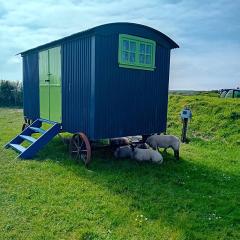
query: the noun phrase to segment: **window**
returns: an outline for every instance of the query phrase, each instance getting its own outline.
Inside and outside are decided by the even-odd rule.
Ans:
[[[119,52],[118,56],[119,66],[122,67],[139,69],[148,70],[152,70],[152,72],[155,68],[155,52],[156,44],[154,41],[147,39],[125,34],[120,34],[119,37]]]

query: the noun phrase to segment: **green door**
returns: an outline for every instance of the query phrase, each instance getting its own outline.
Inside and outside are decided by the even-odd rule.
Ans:
[[[49,49],[49,62],[50,82],[49,81],[50,89],[50,95],[49,99],[50,103],[49,102],[50,114],[50,120],[52,121],[61,122],[61,108],[62,110],[61,103],[61,56],[60,47],[57,47]]]
[[[61,122],[61,65],[61,47],[56,47],[40,52],[39,55],[39,68],[40,90],[40,117],[46,119],[57,122]]]
[[[40,85],[39,89],[40,103],[40,117],[44,119],[48,119],[49,120],[49,79],[49,65],[48,58],[49,60],[48,53],[48,49],[47,51],[43,51],[39,53],[39,81]]]

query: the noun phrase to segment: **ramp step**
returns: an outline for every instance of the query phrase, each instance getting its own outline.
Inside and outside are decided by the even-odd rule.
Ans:
[[[40,134],[45,134],[46,132],[46,131],[40,128],[35,127],[31,127],[29,128],[35,132],[42,133]]]
[[[21,153],[17,156],[20,158],[26,159],[30,159],[45,145],[50,141],[59,133],[61,129],[61,125],[59,123],[55,123],[51,122],[52,126],[47,130],[45,130],[40,127],[41,125],[41,121],[44,122],[48,120],[37,119],[27,128],[20,134],[18,135],[5,145],[6,148],[10,147],[19,152]],[[31,143],[28,147],[24,147],[20,144],[25,140]],[[42,135],[38,138],[36,138],[32,137],[32,133],[39,133]]]
[[[29,142],[33,143],[37,141],[38,140],[30,136],[24,135],[18,135],[25,140],[27,140]]]
[[[56,122],[45,119],[40,119],[42,118],[38,119],[40,122],[43,122],[54,125],[54,124],[58,123]]]
[[[27,149],[26,148],[18,144],[9,144],[9,146],[10,146],[17,151],[22,153],[23,152]]]

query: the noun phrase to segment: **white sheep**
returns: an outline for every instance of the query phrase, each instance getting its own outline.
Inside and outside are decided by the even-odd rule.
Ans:
[[[179,154],[180,142],[178,138],[172,135],[153,135],[149,137],[148,137],[146,141],[146,143],[150,145],[153,149],[164,148],[165,151],[168,148],[172,148],[174,152],[174,155],[178,161],[179,159]]]
[[[138,161],[151,161],[160,164],[163,162],[163,158],[161,154],[158,152],[150,148],[144,149],[132,146],[131,145],[132,149],[132,158]]]
[[[144,149],[148,149],[151,147],[146,143],[138,143],[134,145],[136,148]]]
[[[119,147],[115,150],[114,155],[117,158],[132,158],[133,152],[131,146],[127,145],[128,146],[123,146]]]

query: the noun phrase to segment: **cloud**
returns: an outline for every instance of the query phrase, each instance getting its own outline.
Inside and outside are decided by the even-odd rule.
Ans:
[[[109,22],[126,21],[139,23],[151,26],[163,32],[176,41],[180,45],[180,49],[176,49],[172,51],[171,66],[170,85],[171,89],[209,89],[225,87],[233,87],[240,84],[240,80],[239,71],[240,67],[238,59],[240,54],[240,27],[239,22],[240,18],[238,12],[240,5],[239,1],[234,1],[230,2],[226,0],[211,1],[179,0],[165,0],[159,1],[131,0],[96,0],[92,1],[64,0],[21,1],[17,0],[5,1],[0,1],[0,47],[1,51],[0,64],[0,79],[22,79],[20,56],[13,56],[17,53],[25,50],[97,25]]]
[[[240,85],[240,75],[239,68],[240,70],[239,56],[234,52],[236,51],[240,52],[240,48],[239,46],[235,49],[221,48],[217,48],[219,52],[215,53],[211,48],[206,48],[206,50],[201,53],[197,53],[196,55],[181,55],[179,56],[177,52],[174,52],[173,57],[171,63],[171,70],[170,77],[171,75],[170,88],[173,89],[196,89],[200,90],[203,89],[207,90],[224,88],[228,88],[235,87]]]

